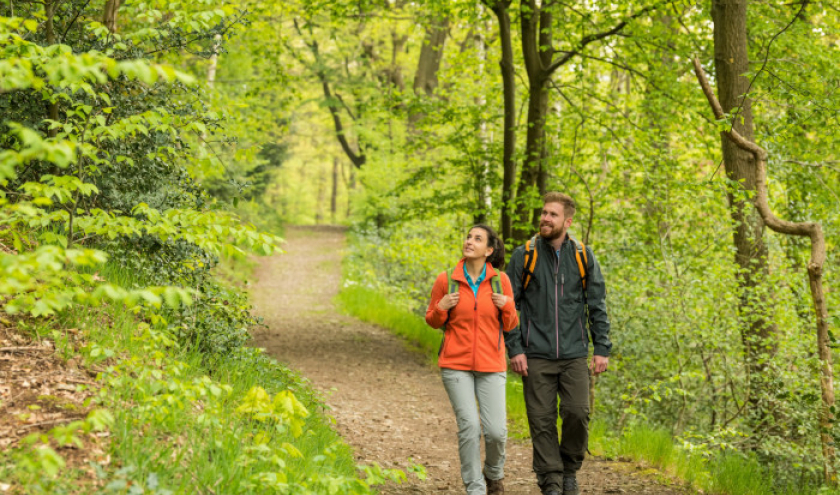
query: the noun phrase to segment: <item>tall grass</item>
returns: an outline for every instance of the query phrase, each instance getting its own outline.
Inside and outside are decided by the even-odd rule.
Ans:
[[[350,314],[360,319],[386,328],[406,340],[408,344],[429,358],[430,362],[436,364],[443,334],[440,330],[429,327],[423,319],[388,301],[386,297],[372,290],[356,286],[342,288],[337,298],[340,307]]]
[[[735,452],[692,454],[676,444],[670,432],[653,428],[641,423],[629,425],[621,436],[610,430],[609,425],[595,420],[590,425],[590,451],[610,457],[623,457],[655,467],[665,476],[678,479],[687,485],[710,494],[725,495],[768,495],[777,494],[818,495],[840,495],[840,491],[805,487],[797,487],[775,482],[773,473],[754,459]],[[370,289],[356,286],[343,288],[336,300],[343,310],[362,320],[379,325],[404,338],[436,365],[438,348],[441,341],[441,332],[427,326],[422,318],[388,301],[384,296]],[[521,380],[516,374],[509,373],[506,391],[508,418],[511,436],[517,438],[529,438]]]

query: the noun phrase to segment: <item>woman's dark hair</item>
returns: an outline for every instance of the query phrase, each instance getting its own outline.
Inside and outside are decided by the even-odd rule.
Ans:
[[[493,249],[493,253],[487,258],[487,262],[491,264],[493,267],[498,269],[502,267],[505,257],[505,249],[504,244],[499,236],[494,229],[484,224],[475,224],[470,230],[477,228],[484,230],[487,234],[487,246]]]

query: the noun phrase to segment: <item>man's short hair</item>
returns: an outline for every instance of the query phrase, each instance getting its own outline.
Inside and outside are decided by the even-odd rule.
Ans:
[[[559,203],[563,205],[565,218],[571,218],[575,215],[576,209],[575,202],[569,195],[558,192],[548,192],[543,198],[544,204],[551,203]]]

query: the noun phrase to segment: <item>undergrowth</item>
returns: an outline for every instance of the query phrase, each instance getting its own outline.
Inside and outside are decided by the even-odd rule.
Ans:
[[[76,307],[57,318],[29,327],[31,336],[49,336],[56,330],[73,328],[82,334],[84,346],[59,339],[55,341],[57,355],[80,362],[86,368],[96,370],[98,391],[90,401],[92,412],[83,420],[29,436],[0,455],[0,487],[11,493],[125,494],[260,493],[372,493],[371,486],[390,480],[401,481],[405,473],[373,466],[356,466],[350,449],[333,430],[324,404],[303,379],[256,349],[242,346],[209,355],[204,346],[178,338],[176,329],[181,313],[151,312],[114,305],[95,308]],[[109,439],[101,453],[79,456],[68,455],[71,450],[86,449],[93,434]],[[131,283],[132,275],[111,266],[113,281]]]

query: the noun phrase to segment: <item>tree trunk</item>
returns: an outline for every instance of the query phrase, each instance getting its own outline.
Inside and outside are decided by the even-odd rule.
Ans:
[[[753,426],[760,426],[767,413],[769,395],[767,369],[768,358],[776,353],[775,326],[768,320],[767,309],[770,301],[760,293],[759,286],[769,273],[767,247],[764,242],[764,222],[745,194],[734,194],[730,192],[728,196],[730,209],[735,228],[733,240],[736,249],[735,260],[740,270],[738,277],[741,294],[739,309],[743,322],[741,331],[750,383],[749,401],[753,412]],[[750,81],[743,75],[749,70],[747,46],[747,0],[713,0],[714,42],[715,65],[719,100],[726,113],[738,112],[732,128],[748,141],[753,142],[753,119],[750,99],[745,96]],[[756,192],[757,175],[755,159],[750,152],[742,149],[725,136],[720,136],[726,175],[732,182],[738,183],[744,192],[752,195]]]
[[[824,478],[828,485],[836,485],[834,442],[831,433],[834,421],[835,394],[833,384],[833,370],[828,323],[828,313],[821,280],[827,254],[825,240],[820,224],[812,222],[790,222],[777,218],[770,208],[766,180],[767,152],[752,141],[745,138],[734,128],[721,134],[742,150],[749,152],[752,156],[755,164],[756,192],[754,205],[761,218],[773,231],[784,234],[809,237],[811,242],[811,255],[808,266],[809,281],[816,318],[818,354],[822,365],[820,381],[821,393],[823,402],[820,411],[820,437],[822,446]],[[706,79],[699,61],[694,59],[695,72],[702,89],[710,104],[717,119],[725,118],[723,109],[716,99]]]
[[[512,237],[516,243],[522,243],[532,235],[535,228],[534,218],[538,218],[539,212],[542,205],[540,199],[545,192],[545,172],[542,165],[545,156],[545,137],[544,129],[548,105],[547,85],[551,74],[545,69],[551,64],[552,50],[540,50],[540,47],[552,47],[552,16],[549,10],[537,7],[535,0],[531,0],[527,3],[523,2],[520,14],[521,24],[523,56],[528,77],[529,87],[526,144],[526,152],[517,190],[515,217],[517,221],[512,230]]]
[[[486,118],[480,117],[477,123],[477,133],[481,144],[480,148],[481,152],[478,163],[480,172],[476,176],[476,183],[477,201],[474,214],[474,224],[487,224],[487,218],[492,206],[491,195],[492,191],[489,184],[490,171],[491,165],[487,158],[487,152],[489,139]],[[485,35],[486,27],[479,22],[473,38],[478,53],[479,63],[479,94],[475,99],[477,107],[482,109],[487,103],[485,69],[487,59]]]
[[[330,212],[331,210],[331,223],[336,225],[337,206],[338,184],[338,179],[339,161],[337,157],[333,157],[332,180],[331,205]]]
[[[482,0],[492,11],[498,19],[501,48],[500,68],[502,77],[504,110],[503,125],[503,177],[501,223],[501,230],[502,240],[506,241],[512,237],[512,223],[513,203],[516,196],[515,185],[516,165],[514,159],[516,140],[515,135],[516,127],[516,107],[514,61],[509,11],[510,1],[490,0]]]
[[[317,183],[318,181],[317,201],[315,221],[316,225],[324,223],[324,208],[326,185],[327,180],[326,177],[326,171],[322,170],[318,174]]]
[[[402,72],[402,67],[397,60],[398,53],[403,50],[408,39],[408,35],[399,35],[396,30],[392,30],[391,33],[392,46],[391,61],[388,71],[388,79],[391,85],[396,87],[401,93],[405,90],[404,78]]]
[[[118,15],[117,17],[118,10],[120,6],[120,0],[107,0],[104,10],[103,20],[103,24],[108,28],[111,33],[116,33],[118,25],[117,23]]]
[[[322,89],[327,103],[328,109],[332,117],[336,136],[342,149],[355,167],[360,168],[366,161],[366,157],[360,143],[357,145],[359,152],[355,151],[347,139],[346,133],[339,113],[339,109],[336,102],[337,98],[333,97],[326,75],[322,72],[318,74],[322,84]]]
[[[441,19],[434,21],[426,27],[426,33],[418,62],[418,66],[415,75],[413,86],[416,95],[423,93],[427,96],[432,96],[438,85],[437,73],[440,67],[444,51],[444,47],[448,31],[448,26],[449,20],[446,16]]]
[[[221,42],[221,34],[216,34],[214,38],[213,52],[210,58],[207,73],[207,86],[212,90],[214,86],[216,75],[218,59],[218,52]],[[207,137],[207,133],[205,129],[201,135],[201,146],[205,146]]]
[[[56,44],[55,27],[54,25],[55,9],[59,0],[48,0],[45,4],[45,10],[46,20],[45,24],[46,34],[46,40],[48,45],[52,45]],[[58,121],[59,108],[57,100],[54,102],[49,102],[46,104],[47,116],[50,120]],[[48,137],[56,137],[59,129],[55,128],[47,131]]]
[[[663,176],[669,168],[668,158],[670,154],[670,133],[665,127],[661,116],[670,111],[673,102],[664,100],[657,92],[657,87],[663,87],[672,76],[675,63],[672,37],[677,38],[680,34],[669,27],[673,21],[670,15],[664,14],[656,18],[656,22],[663,24],[668,29],[669,39],[665,47],[658,49],[658,55],[655,59],[660,63],[659,67],[651,71],[651,77],[655,78],[646,88],[642,106],[649,135],[648,145],[652,153],[645,179],[646,198],[642,210],[644,219],[652,224],[651,235],[646,237],[649,244],[657,247],[668,242],[670,228],[667,219],[667,182]]]
[[[449,17],[433,20],[426,28],[426,33],[421,50],[413,83],[414,95],[432,97],[438,85],[437,75],[443,56],[445,43],[448,32]],[[409,127],[413,129],[424,116],[424,112],[412,111],[409,115]]]

